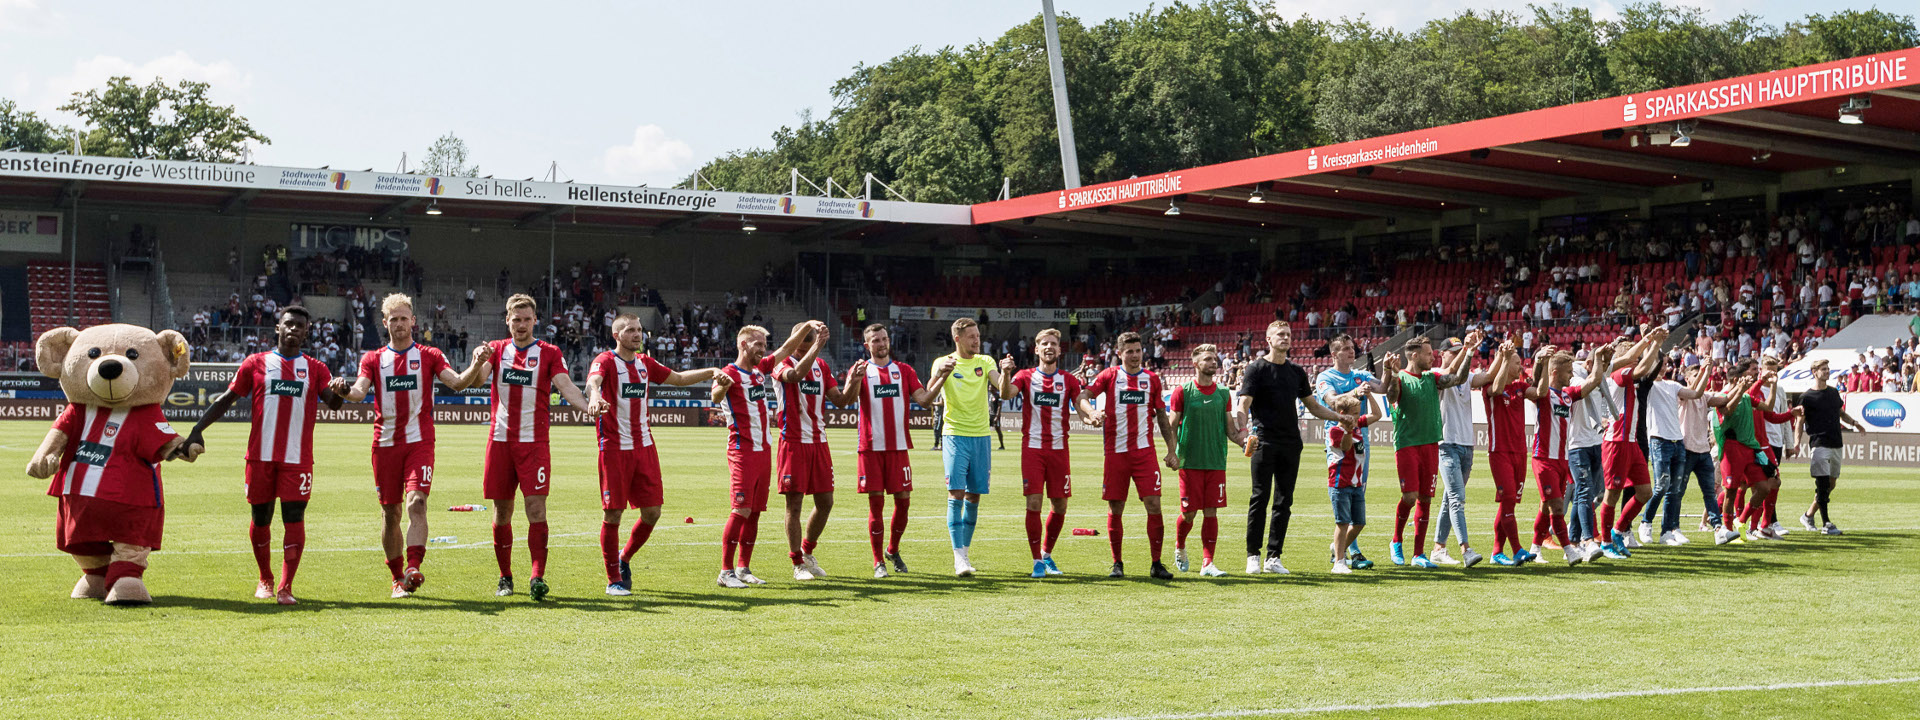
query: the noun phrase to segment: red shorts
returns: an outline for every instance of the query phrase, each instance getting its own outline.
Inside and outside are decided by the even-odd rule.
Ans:
[[[1125,501],[1128,497],[1129,480],[1134,485],[1141,497],[1159,497],[1162,493],[1158,457],[1153,448],[1142,448],[1119,453],[1110,453],[1105,456],[1102,499],[1108,501]]]
[[[663,488],[656,447],[642,446],[630,450],[606,449],[599,452],[598,467],[603,510],[622,510],[636,508],[658,507],[663,504]]]
[[[1489,466],[1495,487],[1494,499],[1498,503],[1519,503],[1527,475],[1527,456],[1520,452],[1496,452],[1489,454]]]
[[[284,502],[305,502],[310,500],[312,487],[312,464],[297,465],[278,462],[247,461],[245,465],[246,501],[254,505],[267,503],[277,499]]]
[[[1767,479],[1765,472],[1755,461],[1757,451],[1734,442],[1729,442],[1724,449],[1720,465],[1724,488],[1736,490],[1752,487],[1763,482]]]
[[[383,505],[397,504],[403,500],[404,494],[417,491],[424,496],[430,493],[435,449],[431,442],[415,442],[384,447],[374,446],[372,453],[372,462],[374,477],[379,503]]]
[[[827,443],[804,443],[783,441],[778,446],[777,455],[779,482],[779,492],[783,494],[812,494],[833,492],[833,463]]]
[[[1182,469],[1178,471],[1181,502],[1181,509],[1183,513],[1197,510],[1226,507],[1226,483],[1224,470],[1194,470]]]
[[[1606,489],[1624,489],[1651,483],[1648,468],[1648,462],[1644,451],[1634,442],[1605,441],[1602,447],[1602,460],[1604,484]]]
[[[1435,494],[1435,480],[1437,476],[1439,463],[1438,444],[1427,444],[1397,449],[1395,453],[1396,468],[1402,493],[1417,493],[1422,497],[1432,498]]]
[[[767,507],[770,484],[772,453],[765,451],[746,451],[729,448],[727,456],[730,475],[731,497],[731,508],[764,511]]]
[[[489,441],[483,465],[483,498],[494,500],[512,499],[516,490],[528,496],[546,496],[551,491],[551,462],[549,444],[542,442],[513,442]]]
[[[139,506],[86,496],[69,494],[60,496],[56,526],[56,546],[60,551],[83,556],[110,555],[113,542],[160,550],[164,521],[164,508]]]
[[[1065,449],[1039,449],[1023,447],[1021,451],[1021,469],[1022,489],[1023,495],[1035,495],[1044,492],[1049,499],[1062,499],[1071,497],[1070,453]]]
[[[1538,483],[1540,496],[1543,501],[1563,498],[1571,480],[1570,467],[1567,460],[1554,460],[1536,458],[1532,459],[1532,467]]]
[[[911,467],[907,451],[903,450],[888,451],[864,451],[857,453],[857,491],[863,493],[884,492],[890,494],[912,492]]]

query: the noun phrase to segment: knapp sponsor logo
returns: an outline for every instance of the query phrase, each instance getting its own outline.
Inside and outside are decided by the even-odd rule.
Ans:
[[[1903,423],[1906,413],[1904,406],[1899,401],[1888,398],[1880,398],[1867,402],[1862,411],[1863,419],[1869,424],[1883,428],[1899,428]]]

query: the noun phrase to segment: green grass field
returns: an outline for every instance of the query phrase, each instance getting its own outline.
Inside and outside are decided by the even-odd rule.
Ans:
[[[481,427],[441,427],[431,534],[458,537],[459,545],[432,545],[418,596],[392,601],[377,537],[379,518],[368,468],[369,427],[322,425],[297,608],[255,600],[240,471],[247,425],[227,422],[209,435],[211,451],[196,464],[167,464],[167,543],[146,574],[157,603],[127,610],[67,598],[77,568],[51,546],[55,503],[42,482],[18,474],[0,497],[0,632],[0,716],[13,718],[132,717],[1190,717],[1311,714],[1316,717],[1914,717],[1920,704],[1920,486],[1913,471],[1850,468],[1832,508],[1845,536],[1792,535],[1782,543],[1714,548],[1703,534],[1685,548],[1645,548],[1632,559],[1589,566],[1415,570],[1388,565],[1392,490],[1376,491],[1363,544],[1382,567],[1347,577],[1329,576],[1323,554],[1332,522],[1312,447],[1303,466],[1286,576],[1242,576],[1246,466],[1231,469],[1220,556],[1229,578],[1148,581],[1143,517],[1136,503],[1128,520],[1129,579],[1106,580],[1106,537],[1063,537],[1057,556],[1066,578],[1030,579],[1015,449],[995,454],[994,492],[984,500],[973,554],[983,577],[952,577],[937,453],[915,451],[920,486],[903,550],[914,572],[879,581],[871,578],[862,498],[853,493],[852,431],[835,432],[840,500],[818,556],[832,578],[803,585],[790,580],[778,515],[763,520],[757,570],[770,584],[738,591],[714,587],[727,494],[721,429],[657,430],[667,482],[666,521],[635,561],[635,596],[615,599],[602,594],[593,445],[587,429],[556,429],[550,602],[495,597],[487,513],[447,513],[444,508],[479,499]],[[1096,440],[1079,438],[1074,459],[1082,479],[1068,527],[1104,527]],[[7,422],[0,464],[20,474],[46,426]],[[1491,547],[1491,485],[1482,471],[1470,484],[1471,532]],[[1802,465],[1791,465],[1781,515],[1794,516],[1812,495]],[[515,559],[523,577],[528,556],[521,541]]]

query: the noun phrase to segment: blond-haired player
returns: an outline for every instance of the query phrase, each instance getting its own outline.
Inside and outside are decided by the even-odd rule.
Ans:
[[[1048,327],[1035,335],[1035,353],[1039,367],[1020,370],[1008,381],[1009,396],[1017,392],[1022,401],[1021,479],[1026,502],[1026,529],[1031,554],[1034,561],[1033,578],[1062,574],[1051,555],[1064,524],[1068,502],[1072,495],[1070,456],[1068,448],[1069,417],[1077,408],[1083,426],[1099,427],[1098,414],[1081,395],[1082,384],[1079,378],[1058,368],[1061,351],[1061,333]],[[1043,495],[1052,505],[1045,522],[1044,541],[1040,513]]]
[[[421,571],[428,535],[426,500],[431,489],[435,452],[433,412],[436,380],[455,392],[478,384],[485,371],[484,364],[492,349],[484,347],[475,353],[466,371],[456,375],[439,349],[417,344],[413,336],[415,317],[411,297],[394,292],[382,299],[381,314],[390,341],[384,348],[364,353],[357,378],[349,389],[344,378],[336,379],[335,393],[354,403],[373,397],[375,427],[372,444],[373,475],[383,520],[382,543],[393,584],[392,598],[406,597],[418,589],[425,579]],[[408,522],[404,537],[404,571],[402,564],[403,541],[401,515],[403,499]]]
[[[751,572],[750,563],[758,528],[759,515],[766,510],[771,477],[772,441],[769,430],[776,390],[769,373],[804,344],[810,329],[824,324],[814,321],[797,325],[788,339],[770,355],[767,351],[768,330],[752,325],[743,327],[736,335],[737,358],[714,378],[709,400],[720,406],[729,424],[728,462],[731,487],[731,509],[723,533],[722,569],[716,582],[722,587],[738,588],[765,583]]]

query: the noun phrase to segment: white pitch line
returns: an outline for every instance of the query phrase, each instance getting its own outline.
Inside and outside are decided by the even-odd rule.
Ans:
[[[1764,691],[1905,684],[1920,682],[1920,677],[1784,683],[1764,685],[1651,689],[1593,693],[1479,698],[1364,705],[1334,705],[1252,710],[1114,717],[1100,720],[1197,720],[1201,719],[1315,714],[1342,712],[1363,713],[1407,709],[1428,709],[1442,707],[1520,703],[1583,701],[1709,693]]]

